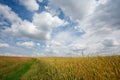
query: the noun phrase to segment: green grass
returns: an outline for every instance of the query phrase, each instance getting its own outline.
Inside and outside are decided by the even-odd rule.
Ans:
[[[0,57],[0,65],[1,63],[0,68],[0,80],[21,80],[22,75],[26,73],[24,72],[27,72],[30,68],[32,64],[34,61],[31,57],[31,60],[30,58],[26,58],[12,57]]]
[[[25,58],[7,57],[0,57],[0,80],[120,80],[120,56],[108,56],[104,57],[89,57],[79,58],[81,57],[73,58],[52,57],[48,57],[32,58]]]
[[[23,75],[29,70],[31,66],[34,62],[35,60],[34,59],[32,60],[27,62],[22,66],[21,66],[18,68],[14,69],[14,73],[9,77],[5,79],[7,80],[17,80],[15,79],[20,80],[21,80],[22,75]]]

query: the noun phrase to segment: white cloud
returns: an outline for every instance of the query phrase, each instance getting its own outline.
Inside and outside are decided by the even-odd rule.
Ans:
[[[107,3],[108,0],[99,0],[98,2],[99,4],[103,4]]]
[[[37,13],[36,12],[33,16],[33,20],[32,22],[25,20],[21,20],[21,18],[17,16],[17,14],[12,11],[10,7],[9,9],[9,7],[4,5],[0,5],[1,12],[0,13],[0,14],[4,16],[4,18],[10,21],[11,23],[11,27],[7,28],[1,32],[8,34],[9,35],[10,35],[18,37],[25,37],[33,39],[42,40],[46,40],[50,39],[51,35],[51,32],[53,28],[65,25],[68,22],[64,22],[66,21],[60,19],[60,18],[56,16],[51,16],[53,15],[47,12]]]
[[[64,20],[61,20],[59,17],[55,16],[51,16],[53,15],[48,12],[43,12],[39,14],[35,13],[33,17],[33,22],[35,25],[40,27],[41,28],[42,26],[43,30],[49,29],[48,28],[50,27],[50,28],[54,27],[63,26],[65,24],[66,24]],[[49,26],[49,27],[48,27],[48,26]]]
[[[56,56],[69,56],[69,54],[70,52],[72,56],[73,55],[76,54],[72,52],[70,44],[76,39],[75,37],[71,35],[71,33],[67,31],[62,31],[64,32],[60,32],[55,35],[57,36],[54,36],[51,40],[47,41],[47,45],[44,51],[45,54],[49,56],[53,56],[51,55]]]
[[[13,36],[17,36],[18,38],[18,36],[31,38],[32,39],[46,40],[50,39],[51,35],[51,32],[54,27],[58,27],[64,25],[65,22],[57,17],[58,16],[52,17],[50,13],[44,12],[43,13],[37,14],[34,15],[33,19],[33,23],[29,22],[30,21],[25,20],[18,24],[14,23],[15,24],[12,24],[11,28],[8,28],[3,31],[4,33],[8,33]]]
[[[107,53],[111,54],[112,53],[118,52],[119,48],[120,38],[119,36],[118,38],[120,31],[120,17],[119,19],[120,15],[119,16],[120,12],[118,9],[119,9],[119,5],[120,1],[118,0],[114,1],[110,0],[108,1],[107,1],[96,6],[95,10],[96,11],[91,14],[91,15],[84,17],[84,19],[79,22],[79,27],[83,29],[86,33],[87,34],[83,35],[81,39],[79,39],[78,43],[81,44],[87,45],[86,46],[87,50],[85,50],[91,53],[93,52],[97,53],[97,52],[106,54]],[[77,42],[76,40],[75,42]]]
[[[94,0],[78,0],[80,1],[76,0],[63,0],[65,1],[59,0],[51,0],[50,4],[52,7],[53,4],[57,6],[58,7],[60,7],[66,15],[70,16],[72,19],[76,20],[77,19],[81,19],[85,16],[91,13],[93,13],[91,12],[95,9],[93,8],[97,5],[95,5],[96,1]]]
[[[60,19],[60,18],[56,16],[51,16],[53,15],[47,12],[41,12],[43,13],[38,13],[40,14],[36,13],[34,14],[33,19],[33,23],[36,27],[37,25],[37,29],[41,30],[41,36],[43,33],[43,37],[46,37],[44,38],[42,39],[50,39],[52,30],[54,28],[66,25],[68,23],[66,22],[65,21]]]
[[[70,32],[64,31],[62,32],[60,32],[55,35],[51,40],[49,40],[47,44],[50,46],[48,47],[57,47],[58,45],[58,47],[67,45],[73,41],[75,39],[72,37],[75,37],[71,35]]]
[[[103,55],[116,53],[119,54],[120,38],[119,36],[120,30],[120,16],[119,5],[120,1],[118,0],[114,1],[110,0],[104,0],[106,1],[101,0],[97,3],[90,1],[91,4],[95,4],[93,5],[88,5],[89,3],[89,1],[81,1],[80,2],[71,0],[69,1],[56,1],[54,0],[52,1],[54,4],[55,2],[58,7],[62,8],[63,11],[68,15],[75,19],[78,19],[79,23],[80,24],[76,27],[74,28],[81,32],[81,30],[83,31],[84,29],[85,33],[85,34],[79,37],[80,36],[76,37],[72,42],[70,39],[67,40],[68,42],[71,41],[69,45],[61,44],[60,41],[64,40],[64,36],[62,40],[62,38],[57,38],[57,42],[56,41],[53,43],[58,43],[57,44],[58,47],[58,44],[63,46],[64,47],[63,49],[60,45],[58,49],[57,47],[56,49],[55,44],[54,45],[53,52],[55,48],[55,53],[60,52],[60,48],[65,51],[66,54],[70,51],[71,54],[69,55],[75,55],[72,53],[77,53],[77,54],[81,53],[81,50],[84,49],[86,55],[99,55],[98,53],[102,54]],[[91,7],[89,8],[83,8],[85,7]],[[74,35],[70,35],[73,37],[74,38]],[[92,12],[90,11],[88,10],[92,10]],[[83,5],[81,4],[84,3]],[[69,3],[71,4],[68,4]],[[50,46],[49,47],[50,49]],[[48,48],[47,49],[48,51]]]
[[[29,48],[31,48],[35,46],[35,43],[31,41],[29,42],[17,42],[16,44],[17,46],[21,46]]]
[[[4,16],[2,17],[8,20],[8,21],[12,23],[16,23],[21,22],[21,20],[16,13],[15,13],[11,10],[12,9],[8,7],[8,6],[0,4],[0,17]]]
[[[27,10],[31,11],[35,11],[39,9],[39,5],[36,0],[19,0],[20,4],[26,7],[27,9]]]
[[[39,43],[37,43],[37,46],[41,46],[41,44]]]
[[[10,35],[20,37],[26,37],[30,39],[34,39],[46,41],[46,47],[44,46],[45,49],[42,50],[44,54],[44,55],[48,55],[61,56],[81,55],[82,50],[84,50],[85,55],[99,55],[98,53],[102,54],[102,55],[115,53],[119,54],[120,46],[120,35],[119,37],[120,31],[120,15],[119,7],[120,1],[118,0],[112,1],[114,0],[98,0],[98,2],[95,1],[97,0],[79,0],[81,1],[75,0],[67,0],[63,1],[51,0],[51,1],[48,7],[54,5],[61,8],[65,14],[66,16],[70,16],[73,20],[77,21],[79,24],[74,26],[75,29],[80,32],[85,32],[84,34],[78,35],[72,34],[72,30],[68,30],[56,33],[53,33],[56,35],[52,36],[51,37],[51,33],[53,29],[67,24],[68,23],[61,19],[57,16],[56,10],[52,12],[46,12],[44,11],[40,13],[34,13],[32,22],[25,20],[21,20],[16,13],[13,12],[9,7],[4,5],[0,5],[0,15],[1,15],[9,21],[10,21],[12,25],[11,26],[10,28],[6,28],[3,32]],[[17,45],[20,46],[29,47],[31,50],[35,45],[34,43],[30,42],[18,42]],[[36,45],[41,46],[43,46],[42,44],[37,43]],[[32,11],[36,11],[34,10],[29,10]],[[49,7],[52,8],[54,7]]]
[[[42,40],[46,40],[50,38],[50,32],[48,30],[44,30],[44,32],[42,28],[39,28],[32,23],[26,20],[25,20],[23,21],[19,24],[12,24],[11,28],[6,28],[4,31],[3,29],[3,33],[7,33],[5,34],[11,35],[15,37],[26,37],[32,39]]]
[[[38,0],[39,2],[43,2],[45,0]]]
[[[10,45],[6,43],[0,43],[0,48],[6,48],[10,47]]]

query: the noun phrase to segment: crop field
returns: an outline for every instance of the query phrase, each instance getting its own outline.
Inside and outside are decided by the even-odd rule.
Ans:
[[[120,80],[120,56],[109,56],[99,57],[101,56],[95,57],[59,57],[41,57],[37,58],[21,57],[9,57],[1,56],[0,59],[0,80]]]

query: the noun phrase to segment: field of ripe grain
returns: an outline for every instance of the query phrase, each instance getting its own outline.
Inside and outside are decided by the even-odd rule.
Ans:
[[[28,58],[16,57],[7,57],[1,56],[0,59],[0,80],[20,80],[23,74],[25,74],[25,72],[26,72],[30,69],[30,65],[31,66],[33,62],[32,58]]]
[[[79,58],[81,57],[73,58],[48,57],[32,58],[26,58],[8,57],[0,57],[0,80],[120,80],[120,56],[107,56],[105,57],[89,57]]]

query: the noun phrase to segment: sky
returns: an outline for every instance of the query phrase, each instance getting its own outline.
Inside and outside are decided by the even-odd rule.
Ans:
[[[109,55],[120,55],[120,12],[119,7],[120,9],[120,0],[0,0],[0,55],[19,56],[73,56],[90,56]]]

